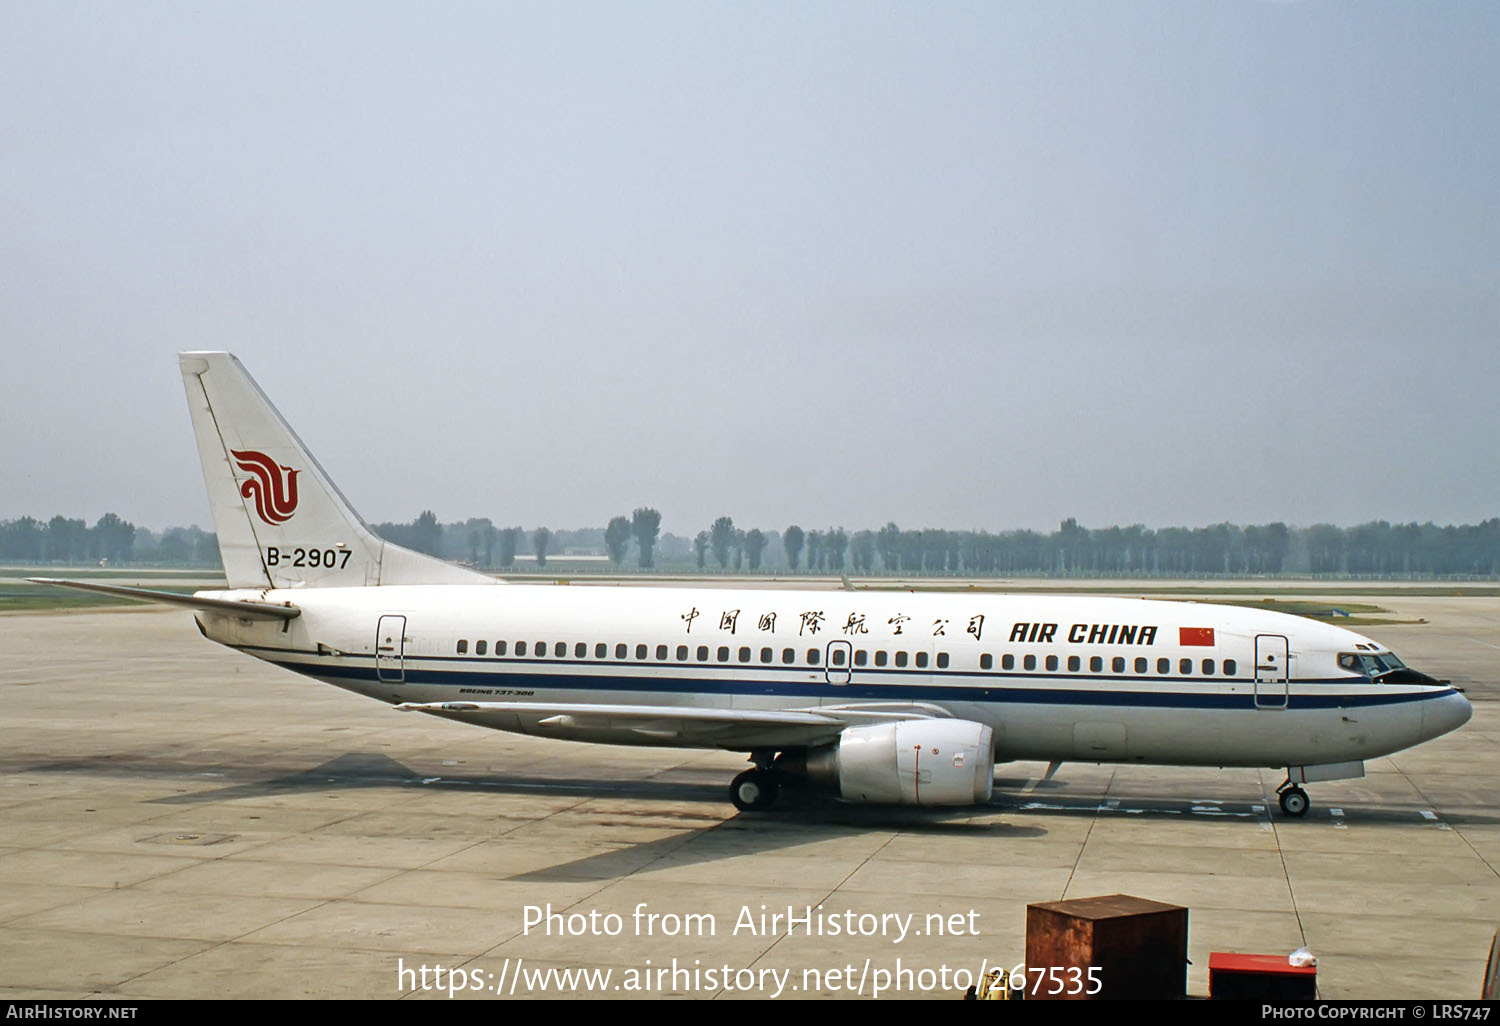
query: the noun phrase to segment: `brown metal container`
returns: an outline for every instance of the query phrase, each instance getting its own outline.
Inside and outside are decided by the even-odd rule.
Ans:
[[[1032,904],[1027,907],[1026,961],[1029,972],[1026,999],[1079,999],[1108,998],[1166,999],[1186,997],[1188,908],[1126,895],[1116,895]],[[1100,985],[1097,993],[1088,995],[1091,967]],[[1062,993],[1050,993],[1062,979]],[[1038,981],[1037,969],[1047,970]],[[1080,978],[1085,986],[1073,985]]]

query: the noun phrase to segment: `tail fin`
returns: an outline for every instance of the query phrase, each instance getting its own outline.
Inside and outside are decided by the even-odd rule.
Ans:
[[[350,587],[382,585],[497,583],[491,577],[382,541],[358,516],[237,359],[230,353],[180,353],[179,360],[226,576],[230,588]]]

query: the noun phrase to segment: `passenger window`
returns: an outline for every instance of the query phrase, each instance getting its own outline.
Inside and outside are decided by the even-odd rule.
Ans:
[[[941,669],[949,667],[949,653],[945,652],[941,652],[937,654],[936,661],[937,667]]]
[[[1069,657],[1067,667],[1070,672],[1078,672],[1081,668],[1081,660],[1079,656],[1074,655]]]
[[[1103,668],[1103,661],[1101,656],[1093,656],[1090,660],[1090,671],[1094,673],[1102,672]]]
[[[664,644],[659,644],[656,648],[656,659],[659,661],[665,661],[668,656],[668,647]]]
[[[920,651],[915,654],[915,666],[919,668],[925,668],[928,664],[928,653],[924,651]]]
[[[687,661],[689,653],[688,645],[679,645],[676,650],[675,659],[681,663]]]
[[[1237,664],[1235,660],[1231,659],[1226,659],[1223,664],[1223,673],[1227,676],[1236,676]]]
[[[784,648],[782,655],[782,663],[789,665],[795,663],[795,650],[791,648]]]
[[[818,665],[820,661],[820,651],[814,647],[807,650],[807,660],[809,665]]]
[[[607,657],[608,647],[606,643],[596,643],[594,652],[595,658],[602,659]]]
[[[1134,671],[1138,674],[1145,674],[1148,670],[1148,660],[1144,657],[1137,657],[1134,661]]]
[[[764,664],[768,664],[773,662],[774,656],[773,650],[769,647],[763,647],[760,656],[760,661]]]
[[[567,644],[563,642],[557,642],[554,646],[554,656],[557,658],[565,658],[567,651]]]
[[[866,650],[857,650],[854,654],[854,665],[859,666],[863,666],[867,665],[868,658],[868,654]]]
[[[751,649],[748,647],[740,647],[738,654],[739,662],[743,663],[747,663],[751,661]]]
[[[518,656],[525,656],[527,653],[527,643],[524,641],[517,641],[515,648],[515,654]]]
[[[648,649],[646,644],[638,643],[635,649],[635,658],[638,660],[642,660],[646,659]]]
[[[843,666],[845,662],[845,653],[842,647],[838,647],[833,649],[830,654],[830,663],[834,666]]]
[[[626,644],[622,643],[616,643],[614,656],[618,660],[626,658],[628,649]]]
[[[1204,659],[1202,662],[1202,671],[1204,675],[1212,675],[1214,672],[1214,660],[1210,659]]]
[[[458,654],[466,654],[468,649],[468,640],[458,640],[456,650]]]
[[[482,656],[487,653],[487,642],[483,640],[478,640],[475,645],[475,655]]]
[[[586,643],[578,642],[575,646],[574,654],[575,658],[580,660],[585,658],[587,654],[587,647]]]
[[[980,658],[980,665],[981,669],[986,670],[992,669],[993,663],[993,659],[992,655],[988,653],[983,653]]]
[[[895,653],[895,666],[900,667],[904,667],[908,665],[909,655],[906,651],[899,651]]]
[[[1003,670],[1010,670],[1014,669],[1015,662],[1013,654],[1005,653],[1002,657],[1001,665]]]
[[[1056,672],[1059,665],[1059,661],[1057,655],[1047,655],[1045,662],[1045,666],[1048,672]]]
[[[720,646],[716,652],[718,662],[728,662],[730,657],[730,649],[726,646]]]
[[[1034,670],[1036,667],[1036,656],[1028,654],[1023,659],[1023,668],[1028,671]]]
[[[887,665],[888,661],[888,653],[883,650],[877,650],[874,655],[874,665],[878,667],[883,667]]]
[[[1114,657],[1111,664],[1113,673],[1119,674],[1125,672],[1125,659],[1122,657]]]
[[[507,652],[507,642],[502,640],[495,643],[494,652],[496,656],[505,656]]]
[[[533,653],[536,658],[544,658],[547,653],[547,642],[538,642],[533,645]]]
[[[1170,673],[1170,659],[1163,657],[1157,660],[1157,673],[1160,675],[1166,675]]]
[[[1192,660],[1189,658],[1182,658],[1179,663],[1179,674],[1189,677],[1192,673]]]
[[[698,662],[707,662],[709,659],[709,648],[706,646],[698,646],[696,654],[696,658]]]

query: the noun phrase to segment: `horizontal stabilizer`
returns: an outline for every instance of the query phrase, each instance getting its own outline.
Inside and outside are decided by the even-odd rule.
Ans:
[[[288,621],[300,615],[302,609],[290,604],[279,604],[249,600],[220,599],[153,590],[47,578],[27,578],[33,583],[66,587],[121,597],[207,611],[226,612],[242,618]]]

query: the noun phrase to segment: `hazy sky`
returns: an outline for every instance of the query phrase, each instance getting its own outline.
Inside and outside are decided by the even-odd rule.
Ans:
[[[742,526],[1052,527],[1068,515],[1085,524],[1484,519],[1500,511],[1500,3],[1269,3],[375,3],[3,3],[0,11],[0,517],[118,514],[148,527],[210,522],[174,354],[187,348],[235,351],[367,520],[488,516],[505,525],[594,526],[645,503],[663,511],[663,530],[692,535],[723,513]]]

